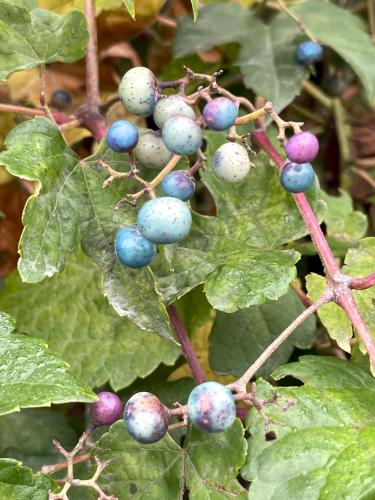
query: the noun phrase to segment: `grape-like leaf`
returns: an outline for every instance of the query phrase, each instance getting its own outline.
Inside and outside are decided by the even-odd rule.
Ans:
[[[88,36],[85,15],[77,10],[65,15],[55,14],[43,9],[37,9],[29,10],[17,3],[0,0],[0,80],[4,80],[15,71],[32,68],[39,65],[56,61],[67,62],[73,62],[84,57]]]
[[[96,401],[96,395],[80,381],[72,375],[68,368],[68,365],[48,352],[46,344],[39,339],[31,338],[21,334],[13,332],[9,322],[4,326],[4,314],[0,320],[1,327],[0,332],[0,414],[10,413],[25,407],[47,406],[53,403],[63,403],[76,401],[91,402]]]
[[[135,20],[135,9],[134,0],[123,0],[123,2],[127,9],[129,13],[133,20]]]
[[[375,382],[373,378],[347,362],[336,358],[312,356],[305,356],[297,363],[288,364],[276,370],[272,376],[276,379],[291,376],[304,382],[302,387],[281,387],[277,389],[278,398],[276,402],[264,406],[264,416],[271,420],[267,430],[275,432],[276,440],[266,441],[264,435],[265,430],[263,417],[254,410],[249,413],[248,422],[251,435],[249,442],[249,454],[241,475],[252,482],[249,491],[249,499],[254,500],[298,500],[305,498],[328,500],[334,498],[372,498],[375,493],[375,476],[374,472],[375,452]],[[259,383],[259,396],[268,397],[272,392],[272,386]]]
[[[189,498],[196,500],[206,499],[246,498],[244,490],[236,479],[239,469],[243,463],[246,455],[246,442],[243,437],[243,428],[239,420],[236,420],[232,427],[223,433],[215,434],[203,433],[195,429],[189,429],[183,449],[168,435],[157,443],[145,446],[138,443],[131,438],[121,422],[114,424],[109,431],[100,438],[94,452],[103,460],[111,460],[110,464],[103,472],[100,478],[102,485],[120,500],[124,500],[136,495],[140,498],[182,498],[185,488],[189,488]]]

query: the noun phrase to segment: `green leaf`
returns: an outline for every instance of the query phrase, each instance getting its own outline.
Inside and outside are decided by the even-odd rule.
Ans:
[[[134,0],[123,0],[124,3],[129,13],[133,20],[135,20],[135,9]]]
[[[34,475],[28,467],[22,466],[21,462],[14,460],[4,458],[0,460],[0,496],[5,500],[48,500],[48,490],[56,491],[56,485],[50,478],[39,473]]]
[[[61,356],[69,363],[74,374],[91,387],[99,387],[109,381],[115,390],[125,387],[133,382],[138,377],[144,377],[150,373],[162,362],[169,365],[174,363],[180,352],[176,345],[152,333],[142,331],[127,319],[119,317],[110,306],[101,291],[101,272],[82,252],[76,252],[70,259],[64,272],[60,275],[35,285],[22,284],[16,271],[7,279],[4,291],[0,293],[0,307],[17,318],[19,328],[30,335],[44,338],[54,353]]]
[[[260,355],[265,349],[305,308],[293,290],[289,292],[278,300],[249,308],[232,314],[217,313],[210,335],[210,366],[216,373],[240,376]],[[257,371],[257,376],[268,377],[275,368],[281,364],[287,362],[295,346],[302,350],[310,347],[315,339],[316,327],[316,320],[312,315],[285,341],[265,364]]]
[[[102,460],[111,460],[111,464],[104,470],[100,478],[102,485],[120,500],[124,500],[135,495],[139,498],[182,498],[186,486],[189,490],[189,497],[193,500],[239,498],[245,498],[243,489],[236,479],[239,469],[243,463],[246,455],[246,442],[243,437],[243,427],[238,419],[231,428],[220,434],[203,433],[195,429],[189,431],[183,448],[177,445],[169,435],[157,443],[145,446],[138,443],[130,437],[121,422],[114,424],[108,433],[104,434],[98,442],[94,453]]]
[[[0,455],[15,459],[30,467],[36,472],[45,464],[53,464],[61,461],[61,455],[53,444],[53,439],[57,440],[63,445],[65,449],[73,449],[77,442],[79,437],[69,424],[66,417],[59,412],[48,409],[30,409],[13,414],[0,416]]]
[[[7,150],[0,154],[0,163],[16,176],[41,182],[38,194],[29,198],[23,214],[24,229],[19,246],[19,270],[23,280],[30,283],[36,283],[63,270],[68,256],[80,242],[87,254],[104,271],[104,291],[110,302],[120,316],[126,316],[142,329],[167,337],[172,337],[167,313],[155,284],[154,276],[149,268],[142,270],[132,270],[118,263],[113,252],[113,242],[116,231],[126,223],[134,223],[135,213],[129,205],[115,212],[116,203],[122,198],[124,185],[114,183],[106,189],[101,188],[107,174],[98,162],[102,159],[116,168],[127,164],[127,155],[112,154],[104,144],[97,153],[83,162],[65,143],[57,127],[48,118],[36,118],[22,123],[9,134],[6,141]],[[129,191],[134,188],[134,182],[129,182]]]
[[[66,62],[73,62],[84,57],[88,36],[85,17],[83,13],[77,10],[73,11],[65,16],[52,13],[46,10],[38,9],[30,10],[12,2],[1,0],[0,5],[0,80],[7,79],[9,75],[16,71],[31,68],[39,65],[57,61]]]
[[[241,475],[252,482],[248,497],[253,500],[284,500],[348,498],[352,499],[371,498],[375,495],[374,463],[375,459],[375,382],[373,378],[345,361],[329,357],[307,356],[300,359],[300,363],[292,363],[278,369],[273,375],[276,380],[288,375],[306,382],[302,387],[277,388],[278,398],[276,402],[263,406],[264,415],[273,421],[268,427],[275,432],[277,440],[267,442],[264,437],[264,422],[262,417],[252,409],[248,416],[249,430],[252,436],[249,440],[249,456]],[[272,386],[261,384],[260,391],[270,391]]]
[[[196,21],[198,17],[199,5],[199,0],[191,0],[191,2],[193,13],[193,18],[194,22]]]
[[[38,339],[28,337],[24,335],[5,330],[1,332],[0,339],[0,414],[10,413],[24,407],[48,406],[52,403],[63,403],[76,401],[87,402],[92,402],[96,400],[96,395],[71,374],[68,369],[68,365],[48,352],[45,343]]]
[[[8,315],[1,311],[0,312],[0,335],[11,333],[15,328],[15,320]]]
[[[291,11],[301,19],[304,25],[320,42],[329,46],[341,56],[355,71],[362,82],[369,100],[372,101],[375,97],[375,67],[368,62],[375,60],[375,45],[370,37],[359,24],[358,18],[346,10],[323,0],[308,0],[292,7]],[[334,18],[335,29],[332,29],[332,21]]]

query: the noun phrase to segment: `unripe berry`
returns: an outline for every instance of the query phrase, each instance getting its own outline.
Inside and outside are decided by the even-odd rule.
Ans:
[[[138,143],[134,151],[136,159],[144,166],[153,169],[162,169],[169,161],[173,155],[166,147],[159,132],[147,131],[140,135]]]
[[[192,221],[191,213],[187,205],[179,199],[171,197],[161,197],[149,201],[144,204],[140,210],[137,217],[137,224],[143,237],[152,242],[162,244],[174,243],[183,239],[188,233],[190,229]]]
[[[293,135],[288,141],[285,147],[285,151],[289,160],[296,163],[305,163],[312,162],[316,157],[318,153],[319,149],[319,144],[318,140],[315,135],[310,132],[306,131]]]
[[[229,389],[223,385],[213,381],[209,381],[201,384],[194,388],[189,397],[187,405],[189,418],[192,424],[203,431],[214,433],[224,431],[232,425],[236,416],[236,409],[234,397]]]
[[[139,230],[136,226],[125,226],[116,233],[115,242],[115,251],[117,259],[123,264],[131,268],[142,268],[148,265],[156,254],[156,246],[142,236]]]
[[[182,96],[176,95],[166,97],[162,97],[156,104],[153,116],[154,121],[157,126],[162,129],[166,121],[172,116],[177,115],[181,115],[189,117],[194,120],[196,119],[196,115],[193,109],[187,104]]]
[[[156,78],[152,71],[145,67],[135,67],[126,72],[122,79],[119,88],[120,99],[128,111],[140,116],[148,116],[152,114],[159,96],[159,91]]]
[[[183,156],[189,156],[195,153],[201,146],[203,141],[201,127],[192,118],[181,115],[173,115],[165,123],[162,130],[162,137],[165,144],[172,153]]]
[[[168,196],[177,198],[183,201],[187,201],[193,196],[195,189],[195,183],[194,178],[184,171],[180,170],[178,171],[174,171],[168,174],[163,180],[161,184],[161,187],[165,195]]]
[[[56,108],[60,110],[64,110],[68,108],[71,104],[72,103],[72,99],[71,94],[64,90],[57,90],[52,94],[51,101],[51,105]]]
[[[97,425],[109,425],[113,423],[118,420],[121,416],[122,410],[122,403],[119,397],[115,393],[104,391],[97,394],[99,399],[98,401],[90,405],[90,407],[93,423]]]
[[[109,147],[116,152],[120,153],[127,152],[133,149],[136,145],[139,137],[137,127],[128,121],[124,120],[119,120],[112,123],[108,130],[107,137],[107,142]]]
[[[298,64],[303,65],[308,65],[314,63],[318,61],[322,58],[323,52],[321,45],[317,43],[310,40],[311,41],[306,41],[299,44],[296,50],[295,55],[295,60]]]
[[[212,166],[214,174],[221,180],[231,183],[237,183],[242,181],[248,174],[251,167],[251,163],[246,148],[234,142],[228,142],[219,147],[214,154],[212,160]]]
[[[238,109],[235,103],[231,100],[225,97],[220,97],[213,99],[206,104],[203,110],[203,116],[206,124],[208,128],[218,131],[226,130],[231,127],[234,123],[237,117]]]
[[[149,444],[156,442],[163,438],[167,431],[170,415],[167,409],[156,396],[148,392],[139,392],[132,396],[127,402],[124,413],[124,420],[125,426],[131,436],[140,443]]]
[[[305,191],[310,188],[313,183],[315,178],[315,174],[312,166],[310,163],[306,163],[300,164],[288,162],[282,168],[280,175],[280,181],[285,190],[292,193],[300,193]]]

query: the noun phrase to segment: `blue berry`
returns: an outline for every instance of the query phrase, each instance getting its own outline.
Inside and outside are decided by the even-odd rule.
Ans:
[[[98,393],[98,401],[90,405],[90,408],[93,422],[97,425],[110,425],[119,419],[121,415],[122,411],[122,403],[119,397],[115,394],[107,391],[103,391]]]
[[[154,244],[143,237],[137,227],[133,226],[125,226],[117,232],[115,239],[115,252],[118,260],[123,264],[131,268],[142,268],[148,265],[156,254],[156,248]]]
[[[124,120],[119,120],[112,123],[112,124],[109,128],[107,135],[107,142],[109,147],[116,152],[120,153],[127,152],[131,150],[137,145],[139,137],[138,131],[137,127],[128,121]]]
[[[166,147],[159,132],[155,132],[148,130],[140,135],[138,143],[134,151],[136,158],[141,165],[151,169],[162,169],[169,161],[173,155]]]
[[[127,402],[124,413],[124,420],[125,426],[131,436],[140,443],[149,444],[159,441],[167,433],[170,416],[169,411],[160,401],[156,396],[148,392],[139,392],[132,396]]]
[[[226,130],[231,127],[234,123],[237,117],[238,109],[235,103],[231,100],[225,97],[220,97],[213,99],[206,104],[203,110],[203,116],[205,121],[208,128],[218,131]]]
[[[280,175],[280,181],[284,189],[289,192],[294,193],[300,193],[305,191],[310,188],[313,183],[315,178],[315,174],[312,166],[310,163],[296,164],[298,163],[287,162],[282,168]]]
[[[64,110],[68,108],[71,104],[72,103],[72,99],[71,94],[64,90],[57,90],[52,94],[51,101],[51,105],[56,108],[60,110]]]
[[[177,198],[183,201],[189,200],[193,195],[195,191],[195,183],[194,178],[184,171],[180,170],[178,171],[174,171],[168,174],[163,180],[161,184],[161,188],[166,196]]]
[[[162,137],[165,144],[172,153],[183,156],[189,156],[193,154],[201,147],[203,138],[201,129],[197,122],[195,122],[192,118],[182,115],[173,115],[165,123],[162,130]]]
[[[139,211],[137,219],[137,224],[142,235],[146,239],[155,243],[164,244],[174,243],[183,239],[188,233],[190,229],[192,221],[191,213],[187,205],[179,199],[171,197],[161,197],[146,202]]]
[[[194,388],[189,397],[187,405],[189,418],[192,424],[203,431],[214,433],[224,431],[232,425],[236,416],[236,409],[234,397],[229,389],[220,383],[209,381],[201,384]]]
[[[128,111],[140,116],[148,116],[152,115],[158,99],[159,91],[156,78],[152,71],[144,67],[135,67],[126,72],[122,79],[119,88],[120,99]]]
[[[303,65],[308,65],[314,63],[318,61],[322,58],[323,52],[321,45],[315,42],[311,41],[306,41],[299,44],[296,50],[295,55],[295,60],[298,64]]]
[[[194,120],[196,119],[196,115],[193,109],[187,104],[182,96],[176,95],[171,95],[173,96],[164,97],[159,100],[155,107],[153,117],[154,121],[159,128],[162,129],[165,123],[171,116],[178,115],[182,115],[190,117]]]
[[[213,173],[220,179],[226,182],[233,183],[238,183],[245,179],[249,172],[251,167],[251,163],[246,148],[239,144],[232,142],[228,142],[219,147],[215,152],[212,158],[212,163]]]

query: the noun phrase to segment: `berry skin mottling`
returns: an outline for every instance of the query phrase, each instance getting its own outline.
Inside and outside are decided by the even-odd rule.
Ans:
[[[285,151],[289,160],[296,163],[309,163],[313,161],[316,157],[319,151],[319,144],[318,140],[315,135],[310,132],[306,131],[305,132],[301,132],[294,135],[289,139],[285,147]]]
[[[134,151],[136,159],[141,165],[151,169],[161,169],[169,162],[173,155],[167,148],[164,143],[159,132],[154,132],[150,130],[141,134],[137,145]]]
[[[123,104],[128,111],[136,115],[145,117],[153,114],[158,98],[159,94],[157,82],[156,78],[152,71],[145,67],[135,67],[126,72],[122,79],[119,88],[119,92],[120,98]]]
[[[190,420],[193,425],[203,431],[212,433],[221,432],[229,428],[234,422],[236,415],[236,409],[234,397],[229,389],[218,382],[210,381],[199,385],[193,389],[189,397],[187,405],[188,409],[188,415]]]
[[[182,115],[173,115],[165,123],[162,130],[162,137],[165,144],[172,153],[183,156],[189,156],[193,154],[201,147],[203,139],[202,136],[202,131],[199,125],[192,118]]]
[[[250,171],[251,165],[247,150],[242,146],[233,142],[228,142],[219,147],[214,154],[212,158],[212,166],[213,172],[220,180],[230,183],[237,183],[243,181]]]
[[[169,412],[156,396],[148,392],[139,392],[132,396],[127,402],[124,413],[124,420],[125,426],[131,436],[140,443],[149,444],[156,442],[163,438],[167,431],[170,417]]]
[[[321,45],[317,43],[310,40],[311,41],[306,41],[299,44],[296,50],[295,55],[295,60],[298,64],[303,65],[307,65],[312,64],[318,61],[322,58],[323,52]]]
[[[219,97],[214,99],[213,99],[206,104],[203,110],[203,116],[206,124],[208,128],[214,130],[219,131],[223,131],[229,129],[234,123],[237,117],[238,109],[235,103],[231,100],[225,97]]]
[[[156,254],[156,246],[142,236],[139,230],[136,226],[125,226],[116,233],[115,242],[115,251],[117,259],[123,264],[131,268],[142,268],[148,265]]]
[[[97,425],[110,425],[120,419],[122,411],[122,403],[119,397],[115,394],[111,392],[106,391],[102,391],[97,394],[99,400],[96,402],[90,405],[90,407],[93,423]]]
[[[137,144],[139,137],[138,130],[136,126],[126,120],[117,120],[109,127],[107,135],[107,143],[110,148],[114,151],[120,153],[127,152],[133,149]]]
[[[194,178],[188,175],[185,171],[180,170],[178,171],[174,171],[168,174],[163,180],[161,184],[161,188],[166,196],[174,197],[184,201],[191,199],[194,194],[195,190],[195,183]]]
[[[286,191],[293,193],[300,193],[305,191],[311,187],[314,182],[315,174],[312,165],[309,163],[300,164],[288,162],[282,168],[280,175],[280,180],[281,184]]]
[[[178,115],[183,115],[189,117],[194,120],[196,119],[196,115],[193,109],[187,104],[182,96],[176,95],[166,97],[162,97],[155,106],[155,110],[153,116],[154,121],[159,128],[162,129],[165,123],[171,116]]]
[[[146,202],[141,208],[137,217],[137,225],[143,237],[154,243],[165,244],[174,243],[183,239],[188,233],[190,229],[192,221],[192,217],[189,207],[182,201],[176,198],[170,197],[160,197]]]

